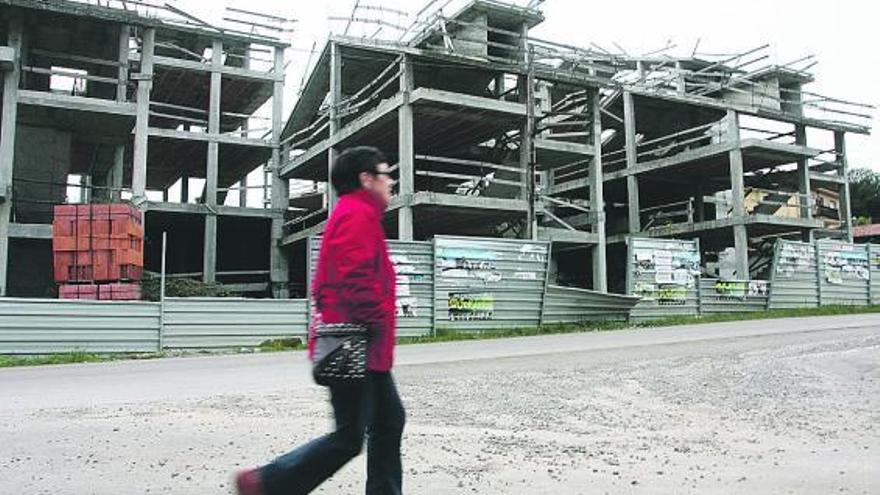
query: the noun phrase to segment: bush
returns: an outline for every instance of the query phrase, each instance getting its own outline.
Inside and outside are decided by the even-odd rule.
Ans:
[[[205,283],[197,280],[182,278],[175,278],[173,279],[166,279],[165,293],[166,297],[231,297],[239,295],[232,293],[221,284],[213,284]],[[160,278],[153,278],[142,281],[142,299],[149,301],[159,301],[160,297]]]

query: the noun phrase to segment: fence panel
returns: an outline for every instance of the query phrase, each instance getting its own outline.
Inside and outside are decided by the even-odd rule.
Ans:
[[[870,276],[870,283],[871,305],[880,305],[880,245],[869,244]]]
[[[0,354],[42,354],[80,351],[94,353],[104,352],[110,353],[149,352],[156,351],[158,346],[159,307],[157,303],[4,298],[0,298]]]
[[[770,290],[769,282],[760,280],[740,281],[703,278],[700,282],[700,312],[704,315],[732,313],[743,313],[764,311],[767,309]]]
[[[540,322],[541,309],[546,279],[550,244],[546,242],[498,239],[438,236],[434,238],[435,268],[435,324],[437,328],[454,328],[458,330],[475,330],[501,328],[537,326]]]
[[[632,321],[640,321],[677,316],[695,316],[699,313],[698,285],[700,273],[700,253],[698,241],[692,240],[657,239],[628,237],[627,278],[628,293],[642,298],[632,311],[631,317]]]
[[[818,241],[816,245],[818,260],[821,305],[869,305],[870,275],[870,266],[867,246],[834,241]]]
[[[272,299],[208,298],[167,298],[165,304],[164,327],[164,347],[171,349],[195,349],[246,347],[256,346],[267,340],[306,336],[307,330],[307,316],[306,301],[301,299],[276,300]]]
[[[399,336],[415,336],[431,334],[433,321],[434,275],[433,244],[429,242],[417,242],[388,240],[389,253],[397,275],[397,332]],[[310,282],[318,260],[321,238],[313,237],[310,241]]]
[[[776,245],[771,278],[771,289],[769,301],[769,309],[784,309],[818,307],[820,300],[816,252],[815,248],[812,244],[792,241],[779,240]]]
[[[611,294],[576,288],[553,286],[548,286],[545,294],[544,307],[542,314],[542,324],[556,324],[603,320],[608,321],[626,321],[632,309],[638,302],[639,298],[615,294]]]

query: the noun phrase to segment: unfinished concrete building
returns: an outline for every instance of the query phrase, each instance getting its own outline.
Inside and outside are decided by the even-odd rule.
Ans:
[[[325,45],[282,134],[282,178],[326,183],[334,154],[344,148],[365,143],[384,149],[397,172],[398,191],[384,219],[388,236],[403,240],[424,240],[440,234],[549,240],[553,242],[553,260],[560,278],[568,277],[572,284],[606,290],[605,220],[602,211],[601,148],[601,89],[610,85],[615,70],[601,54],[530,37],[529,30],[544,20],[540,11],[492,1],[472,1],[451,17],[431,16],[432,21],[414,29],[406,42],[387,42],[376,39],[335,36]],[[297,266],[304,266],[306,238],[321,232],[336,199],[327,188],[318,187],[290,200],[299,213],[288,220],[283,245],[292,247]]]
[[[739,54],[712,58],[635,57],[538,40],[529,31],[544,19],[539,11],[492,1],[475,0],[453,15],[432,14],[392,42],[335,35],[325,46],[282,135],[282,177],[326,183],[333,154],[341,148],[365,143],[387,150],[399,174],[399,191],[385,219],[390,238],[423,240],[437,233],[550,240],[553,246],[552,283],[624,291],[623,261],[627,236],[700,238],[705,259],[728,266],[725,277],[745,279],[759,274],[768,260],[761,248],[777,238],[851,237],[845,145],[845,132],[868,133],[866,106],[824,97],[803,89],[814,78],[806,71],[809,57],[788,65],[757,67],[767,46]],[[283,244],[295,247],[296,266],[302,265],[304,239],[321,231],[334,199],[322,186],[290,199],[297,211],[287,223]],[[833,148],[809,147],[807,129],[826,131]]]
[[[53,204],[129,200],[146,212],[146,269],[158,272],[163,231],[168,233],[168,272],[235,284],[244,292],[267,292],[271,281],[276,296],[287,295],[287,268],[272,235],[281,231],[286,187],[277,175],[279,137],[282,127],[283,76],[285,43],[278,38],[285,20],[239,10],[230,20],[241,24],[240,30],[216,27],[170,5],[156,2],[43,0],[1,0],[0,11],[0,68],[3,72],[2,137],[0,141],[0,295],[45,296],[52,292],[51,224]],[[246,176],[265,164],[269,178],[265,184],[276,192],[258,204],[248,204]],[[268,34],[259,34],[259,27],[268,27]],[[180,196],[168,196],[173,186]],[[200,190],[191,190],[191,184],[203,185]]]
[[[615,130],[602,149],[609,249],[616,260],[623,256],[626,236],[699,238],[704,260],[728,268],[710,275],[731,279],[766,278],[771,244],[780,238],[803,240],[833,238],[852,241],[845,133],[868,134],[871,106],[817,95],[804,87],[814,79],[807,69],[815,64],[809,56],[786,65],[759,66],[767,57],[764,46],[712,62],[695,57],[676,59],[670,57],[624,58],[616,79],[621,87],[608,97],[603,108],[603,128]],[[807,141],[808,131],[815,143]]]
[[[130,200],[146,212],[146,270],[159,271],[162,232],[168,232],[168,273],[232,286],[234,292],[281,297],[305,295],[307,238],[320,234],[336,199],[326,184],[334,153],[350,145],[369,144],[385,150],[396,170],[399,188],[384,221],[389,238],[422,241],[441,234],[547,240],[552,242],[549,283],[623,292],[625,243],[628,236],[699,238],[704,259],[723,269],[723,278],[760,277],[768,260],[764,248],[778,238],[851,238],[845,133],[869,133],[870,107],[808,92],[810,59],[764,67],[766,46],[729,56],[672,57],[663,52],[641,57],[539,39],[531,31],[545,19],[538,9],[491,0],[462,1],[455,11],[448,1],[431,1],[406,25],[394,25],[405,13],[359,1],[345,25],[370,24],[372,34],[332,36],[308,73],[286,125],[283,120],[285,19],[232,8],[227,18],[243,31],[215,26],[169,4],[149,1],[0,0],[0,69],[4,78],[0,136],[0,290],[4,295],[43,296],[51,294],[51,207],[60,203]],[[254,169],[262,180],[247,184]]]

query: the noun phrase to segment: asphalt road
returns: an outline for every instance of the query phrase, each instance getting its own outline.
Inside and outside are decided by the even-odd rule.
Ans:
[[[405,440],[405,488],[408,493],[444,494],[687,493],[880,493],[880,314],[745,322],[399,347],[395,373],[409,414]],[[324,390],[311,384],[303,352],[195,357],[0,370],[0,494],[230,493],[229,478],[233,470],[265,461],[329,429],[330,418]],[[363,457],[340,471],[319,493],[363,493]]]

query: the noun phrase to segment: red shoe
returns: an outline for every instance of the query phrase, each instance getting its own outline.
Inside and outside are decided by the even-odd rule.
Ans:
[[[259,470],[254,469],[237,472],[235,480],[238,495],[265,495],[262,481]]]

